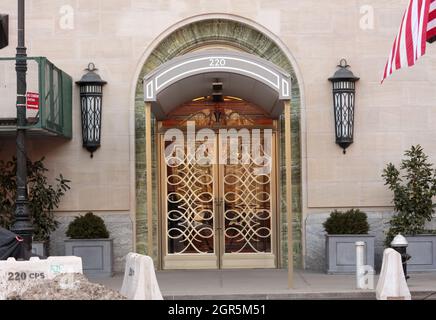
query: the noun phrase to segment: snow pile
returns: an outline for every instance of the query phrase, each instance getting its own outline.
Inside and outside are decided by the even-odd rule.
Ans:
[[[126,298],[117,292],[109,289],[99,284],[91,283],[83,274],[63,274],[56,277],[52,280],[44,280],[20,294],[14,293],[9,294],[7,298],[9,300],[125,300]]]

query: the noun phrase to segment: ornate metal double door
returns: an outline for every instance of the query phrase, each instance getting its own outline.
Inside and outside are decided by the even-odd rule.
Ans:
[[[263,136],[259,139],[253,139],[253,130],[249,130],[250,139],[246,140],[240,137],[236,146],[221,134],[216,133],[214,139],[209,139],[206,145],[204,141],[195,143],[189,146],[161,140],[162,165],[161,176],[163,183],[162,220],[163,268],[168,269],[204,269],[227,268],[276,268],[276,262],[276,188],[275,143],[274,134]],[[189,148],[196,151],[188,153]]]

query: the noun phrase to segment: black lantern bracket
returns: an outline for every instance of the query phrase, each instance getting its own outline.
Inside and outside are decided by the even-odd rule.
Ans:
[[[343,153],[346,154],[346,150],[354,141],[354,127],[355,105],[356,87],[355,83],[361,79],[357,77],[348,69],[351,66],[347,64],[347,60],[343,58],[339,61],[338,69],[332,77],[328,79],[333,84],[333,101],[335,124],[336,143],[343,149]]]
[[[102,116],[103,96],[103,86],[107,84],[96,72],[98,69],[96,68],[94,63],[90,62],[85,70],[87,73],[78,81],[76,83],[80,88],[81,119],[82,121],[82,131],[83,147],[87,149],[91,154],[91,158],[93,158],[93,154],[101,145]]]

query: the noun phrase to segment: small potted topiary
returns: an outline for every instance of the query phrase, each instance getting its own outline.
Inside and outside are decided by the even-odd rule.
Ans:
[[[356,242],[365,242],[365,256],[364,263],[374,268],[374,236],[368,234],[369,230],[369,225],[367,221],[367,214],[357,209],[352,209],[345,212],[335,210],[331,213],[329,218],[322,224],[327,233],[326,236],[326,255],[327,273],[331,274],[348,273],[356,273]]]
[[[66,256],[77,256],[82,258],[83,268],[84,273],[88,276],[95,277],[105,277],[113,275],[113,241],[109,237],[109,233],[102,218],[95,215],[90,211],[86,215],[76,217],[69,225],[66,234],[70,239],[65,240]]]

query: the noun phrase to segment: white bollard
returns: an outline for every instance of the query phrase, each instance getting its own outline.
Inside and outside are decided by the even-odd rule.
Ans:
[[[370,290],[374,290],[374,275],[375,273],[373,267],[369,265],[365,265],[366,247],[366,242],[356,242],[356,287],[359,289]]]
[[[364,270],[364,262],[365,246],[365,242],[357,242],[355,243],[356,247],[356,284],[358,289],[364,289],[365,285]]]

